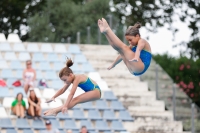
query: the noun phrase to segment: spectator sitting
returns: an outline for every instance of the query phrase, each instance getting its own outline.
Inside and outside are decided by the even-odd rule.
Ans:
[[[29,88],[34,87],[36,78],[36,71],[32,68],[31,64],[32,66],[32,64],[31,60],[27,60],[29,61],[26,61],[26,68],[23,73],[24,87],[24,89],[26,93],[27,95],[27,93],[29,89]]]
[[[43,133],[60,133],[58,129],[53,129],[51,123],[52,122],[48,120],[45,122],[46,128],[47,129],[41,132]]]
[[[17,115],[18,118],[24,118],[25,117],[26,105],[23,99],[23,94],[22,93],[18,93],[15,100],[12,102],[12,106],[11,109],[14,114]]]
[[[28,115],[30,115],[36,119],[36,117],[40,117],[38,118],[41,119],[41,105],[40,107],[41,102],[40,98],[37,97],[34,90],[30,90],[30,93],[28,99],[29,106],[28,110],[27,114],[28,112]]]
[[[82,126],[81,128],[81,132],[79,133],[89,133],[86,127],[87,126]]]
[[[72,133],[72,130],[67,130],[67,133]]]

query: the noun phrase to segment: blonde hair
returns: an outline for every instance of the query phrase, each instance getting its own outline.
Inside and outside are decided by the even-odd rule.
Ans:
[[[138,34],[140,36],[139,30],[141,27],[141,25],[138,21],[134,26],[129,26],[127,30],[126,31],[125,35],[127,35],[136,36]]]

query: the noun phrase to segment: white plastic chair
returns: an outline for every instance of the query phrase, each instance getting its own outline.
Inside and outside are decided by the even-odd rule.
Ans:
[[[61,44],[56,44],[54,50],[54,52],[59,53],[66,53],[67,51],[65,45]]]
[[[0,116],[0,118],[8,118],[8,116],[4,107],[0,107],[0,113],[1,111]]]
[[[68,50],[69,53],[76,54],[80,54],[81,53],[80,48],[78,45],[69,45]]]
[[[0,60],[0,69],[4,69],[8,68],[7,62],[4,60]]]
[[[60,99],[56,99],[56,102],[52,101],[53,102],[49,103],[49,107],[51,108],[55,108],[63,105],[62,101]]]
[[[49,44],[42,44],[41,47],[41,52],[50,53],[54,52],[53,51],[52,46]]]
[[[24,47],[23,43],[15,43],[13,46],[13,50],[17,52],[22,52],[26,51],[25,46]]]
[[[18,34],[16,34],[12,33],[8,35],[7,41],[10,42],[14,42],[19,43],[17,42],[22,42],[19,37]]]
[[[7,60],[17,60],[15,52],[6,52],[4,57],[6,61]]]
[[[0,51],[7,51],[5,52],[9,51],[12,51],[11,47],[9,43],[0,43]]]
[[[59,99],[66,100],[69,94],[69,90],[66,90],[63,94],[57,97],[56,99]]]
[[[29,105],[28,103],[28,99],[27,98],[23,98],[23,100],[24,100],[26,105],[26,109],[28,109]]]
[[[6,42],[7,41],[5,35],[2,33],[0,33],[0,42]]]
[[[27,43],[27,51],[30,52],[39,52],[40,51],[38,45],[33,43],[29,43],[28,45]]]
[[[3,106],[6,108],[11,108],[12,102],[16,99],[13,97],[4,97],[3,102]]]
[[[41,98],[41,107],[42,109],[46,109],[49,108],[48,103],[45,102],[47,101],[43,98]]]
[[[97,82],[102,80],[99,73],[97,72],[89,72],[88,76],[93,80]]]
[[[107,83],[103,80],[98,81],[97,83],[101,90],[105,91],[110,90],[108,87]]]
[[[86,92],[84,91],[79,87],[78,87],[73,97],[74,98],[84,93]]]
[[[54,89],[46,88],[45,88],[43,92],[43,93],[42,97],[46,99],[48,99],[52,98],[55,94],[56,93]]]
[[[23,52],[19,53],[18,59],[21,61],[26,61],[31,59],[30,54],[27,52]]]
[[[34,88],[35,93],[38,98],[41,98],[42,96],[40,91],[39,88]]]
[[[84,91],[79,87],[78,87],[73,97],[74,98],[84,93],[86,92]],[[68,89],[69,90],[67,90],[69,94],[71,90],[73,85],[71,84]]]

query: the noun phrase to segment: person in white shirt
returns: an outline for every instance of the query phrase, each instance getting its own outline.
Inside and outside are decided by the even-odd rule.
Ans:
[[[29,89],[33,87],[34,87],[36,78],[36,73],[35,69],[32,68],[32,64],[31,60],[27,60],[26,63],[26,68],[23,72],[23,77],[24,85],[24,89],[27,95]]]

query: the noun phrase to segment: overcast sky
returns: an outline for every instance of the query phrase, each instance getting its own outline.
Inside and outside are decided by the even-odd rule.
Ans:
[[[168,53],[174,56],[179,56],[180,50],[186,50],[186,47],[182,46],[183,47],[179,46],[175,48],[173,48],[173,45],[179,43],[183,41],[189,41],[190,36],[191,32],[189,29],[187,24],[179,21],[175,22],[174,21],[173,25],[180,30],[175,34],[175,38],[173,41],[173,36],[172,31],[169,31],[166,26],[162,28],[159,28],[157,33],[150,33],[145,30],[145,28],[141,28],[140,33],[143,38],[145,38],[148,36],[149,36],[149,40],[148,42],[150,43],[153,55],[154,54],[158,54],[156,53],[162,54],[168,51]]]

